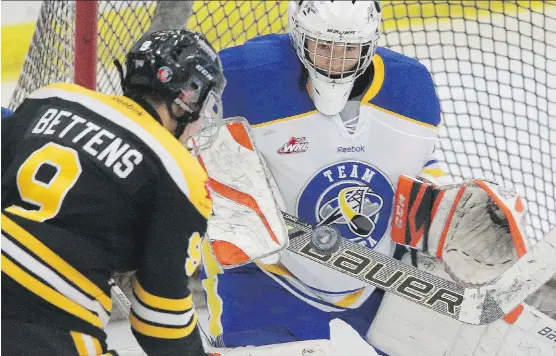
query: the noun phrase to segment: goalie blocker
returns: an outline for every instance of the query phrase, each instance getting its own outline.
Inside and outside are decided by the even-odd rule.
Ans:
[[[223,268],[237,267],[272,255],[277,256],[278,252],[286,248],[288,244],[287,227],[281,215],[284,205],[277,187],[264,161],[254,146],[249,133],[248,124],[245,119],[237,117],[224,120],[224,123],[210,149],[205,150],[197,157],[209,174],[210,186],[213,197],[220,203],[213,205],[213,215],[206,234],[215,258]],[[265,260],[270,263],[273,259]]]

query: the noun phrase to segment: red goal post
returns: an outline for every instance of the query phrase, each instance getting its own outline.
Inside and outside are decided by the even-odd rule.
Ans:
[[[515,187],[526,199],[529,212],[529,235],[538,239],[556,222],[556,1],[465,1],[397,0],[383,2],[383,33],[380,44],[420,60],[432,74],[441,104],[443,123],[439,131],[440,140],[438,154],[446,170],[455,178],[487,177],[507,186]],[[119,93],[119,78],[112,61],[116,58],[122,60],[125,53],[142,34],[153,28],[186,26],[204,33],[217,49],[229,47],[261,34],[287,32],[286,1],[119,1],[61,0],[43,2],[33,38],[10,106],[14,108],[33,90],[49,83],[62,81],[75,82],[108,93]]]
[[[97,57],[96,53],[97,49],[98,17],[93,15],[98,14],[98,7],[99,5],[97,1],[77,0],[75,6],[75,53],[80,55],[74,55],[74,82],[87,88],[96,90]]]

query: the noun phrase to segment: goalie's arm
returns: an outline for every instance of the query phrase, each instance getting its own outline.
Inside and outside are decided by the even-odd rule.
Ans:
[[[200,243],[200,236],[206,231],[206,218],[200,214],[174,183],[167,176],[160,178],[149,200],[142,203],[150,208],[147,220],[139,266],[133,286],[133,295],[131,299],[131,307],[130,320],[133,333],[141,347],[150,355],[205,355],[197,324],[197,315],[194,309],[191,292],[187,287],[188,274],[185,265],[190,264],[188,272],[198,265],[195,254],[190,252],[195,250],[195,244]]]

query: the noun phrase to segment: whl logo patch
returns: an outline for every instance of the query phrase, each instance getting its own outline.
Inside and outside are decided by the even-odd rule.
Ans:
[[[291,139],[286,143],[282,146],[276,151],[280,154],[289,154],[296,153],[305,152],[308,150],[308,146],[309,142],[307,142],[305,137],[301,137],[295,138],[296,137],[291,137]]]

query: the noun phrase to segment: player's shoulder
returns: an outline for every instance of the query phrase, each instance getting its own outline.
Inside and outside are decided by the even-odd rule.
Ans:
[[[269,34],[251,39],[239,45],[221,50],[219,54],[225,72],[238,71],[248,71],[257,68],[267,71],[275,69],[277,65],[281,71],[290,68],[295,69],[299,67],[295,60],[297,59],[295,52],[292,47],[289,38],[288,34]]]
[[[168,173],[167,175],[188,198],[200,213],[207,218],[210,214],[212,207],[206,186],[208,179],[207,173],[200,164],[179,141],[138,104],[126,97],[117,95],[109,95],[86,89],[76,84],[64,83],[58,83],[41,88],[30,95],[31,99],[49,99],[61,100],[70,111],[73,106],[79,106],[81,111],[89,111],[95,113],[91,117],[108,123],[113,127],[119,129],[122,135],[126,135],[141,143],[151,157],[158,163],[159,168]]]
[[[155,148],[152,143],[172,140],[173,136],[162,127],[146,110],[129,98],[118,95],[110,95],[88,89],[74,83],[56,83],[38,89],[28,96],[25,102],[36,99],[47,100],[53,105],[63,106],[67,110],[80,113],[88,121],[97,121],[101,126],[103,122],[109,122],[112,129],[117,130],[119,134],[136,136],[138,140],[143,141],[148,147]]]
[[[303,68],[300,62],[287,34],[273,34],[261,36],[250,40],[241,45],[223,50],[219,53],[227,81],[227,85],[223,95],[224,117],[240,116],[245,117],[251,125],[263,124],[277,119],[290,117],[309,112],[315,109],[305,87],[300,86],[300,78]]]
[[[370,104],[418,122],[435,127],[440,124],[440,106],[431,74],[425,66],[418,60],[379,46],[373,59],[374,73],[373,83],[366,95],[366,101]]]

